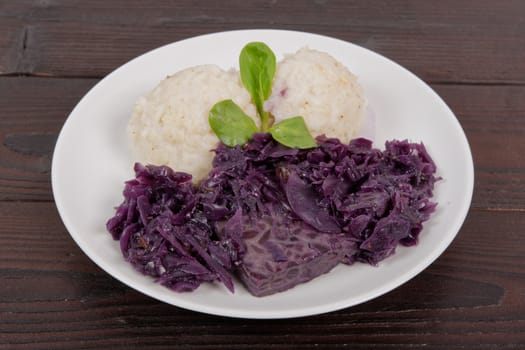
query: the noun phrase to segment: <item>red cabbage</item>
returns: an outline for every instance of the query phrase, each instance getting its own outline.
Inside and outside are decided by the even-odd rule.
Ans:
[[[192,291],[205,281],[220,280],[233,292],[233,283],[230,271],[232,267],[240,262],[242,249],[236,245],[239,241],[229,239],[219,240],[214,237],[214,233],[203,211],[196,210],[197,196],[190,175],[174,171],[165,166],[144,166],[137,163],[135,167],[136,178],[127,182],[124,191],[125,201],[117,208],[115,216],[107,222],[107,228],[115,239],[119,239],[124,257],[138,270],[147,275],[154,276],[162,284],[176,291]]]
[[[217,147],[209,176],[197,185],[191,184],[191,175],[174,171],[164,166],[135,166],[136,178],[127,182],[124,191],[124,201],[107,224],[108,230],[120,243],[124,256],[139,271],[157,278],[159,282],[177,291],[189,291],[208,281],[221,281],[233,292],[232,274],[237,274],[252,294],[262,296],[282,291],[327,272],[339,263],[349,264],[359,261],[375,265],[394,253],[398,244],[409,246],[416,244],[424,223],[437,206],[430,199],[433,195],[436,167],[423,145],[402,141],[386,142],[384,151],[373,148],[371,141],[361,138],[344,145],[335,138],[317,137],[318,147],[306,150],[288,148],[274,141],[269,134],[255,134],[252,141],[244,146],[228,147],[222,144]]]
[[[268,213],[244,222],[241,230],[246,249],[242,262],[237,271],[240,279],[251,293],[256,296],[264,296],[286,290],[300,283],[306,282],[330,270],[345,258],[345,254],[354,254],[357,250],[356,244],[346,238],[344,234],[332,234],[321,232],[294,216],[289,209],[276,203],[268,207]]]

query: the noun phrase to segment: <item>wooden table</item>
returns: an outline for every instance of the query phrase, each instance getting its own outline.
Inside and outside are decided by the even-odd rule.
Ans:
[[[525,348],[525,1],[514,1],[310,1],[125,1],[1,0],[0,5],[0,247],[0,349],[205,349],[276,349],[353,348],[490,349]],[[358,306],[318,316],[283,320],[245,320],[206,315],[163,304],[123,285],[92,263],[74,243],[60,220],[51,192],[50,175],[51,158],[57,135],[72,108],[91,87],[111,71],[137,55],[167,43],[204,33],[245,28],[276,28],[314,32],[350,41],[389,57],[418,75],[438,92],[457,115],[469,139],[475,162],[475,188],[471,210],[457,238],[440,258],[416,278],[388,294]]]

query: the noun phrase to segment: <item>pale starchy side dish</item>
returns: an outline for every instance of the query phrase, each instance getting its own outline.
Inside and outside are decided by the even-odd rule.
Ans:
[[[302,49],[277,63],[273,53],[265,44],[255,42],[246,45],[240,55],[240,71],[224,71],[214,66],[197,66],[177,73],[161,82],[153,91],[138,101],[128,129],[133,149],[138,158],[134,167],[135,177],[126,182],[123,193],[124,199],[106,225],[113,238],[119,241],[124,258],[142,273],[154,277],[157,282],[177,292],[193,291],[203,283],[220,281],[233,293],[233,279],[236,275],[252,296],[261,297],[285,291],[328,272],[339,264],[365,263],[375,265],[394,254],[398,245],[415,246],[424,223],[430,218],[437,204],[432,201],[437,167],[423,144],[400,140],[387,141],[382,149],[374,147],[371,140],[355,137],[363,123],[366,99],[356,77],[345,67],[328,54],[310,49]]]
[[[226,99],[233,99],[257,123],[255,108],[251,102],[250,96],[240,81],[239,72],[235,70],[226,71],[212,64],[192,67],[175,73],[161,81],[152,91],[138,100],[128,125],[128,132],[131,149],[135,159],[144,163],[167,165],[179,171],[191,173],[196,181],[205,177],[211,168],[211,163],[213,156],[211,150],[217,146],[217,137],[210,128],[208,121],[209,111],[216,102]]]
[[[295,53],[287,55],[278,65],[271,95],[263,107],[275,117],[276,122],[298,115],[303,117],[312,135],[319,135],[323,134],[335,137],[346,143],[356,136],[361,128],[365,114],[366,102],[363,90],[355,76],[343,65],[327,53],[307,48],[303,48]]]
[[[174,74],[161,81],[155,89],[137,101],[128,128],[131,148],[136,159],[143,163],[167,165],[178,171],[191,173],[195,182],[203,179],[211,169],[212,151],[217,145],[217,137],[209,126],[208,119],[209,111],[216,102],[230,98],[259,125],[255,107],[248,92],[241,82],[239,71],[233,70],[226,71],[214,65],[204,65],[189,68]],[[276,122],[299,115],[303,117],[312,135],[319,135],[323,134],[338,138],[343,142],[349,142],[351,138],[356,136],[362,125],[366,103],[363,91],[356,78],[347,68],[326,53],[307,48],[303,48],[295,53],[288,55],[278,63],[271,95],[265,103],[264,108],[274,116]]]

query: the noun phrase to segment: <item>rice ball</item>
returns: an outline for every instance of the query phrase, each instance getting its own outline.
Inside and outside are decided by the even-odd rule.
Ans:
[[[182,171],[192,174],[195,182],[200,181],[208,175],[214,154],[212,150],[217,146],[219,140],[210,127],[208,120],[209,112],[213,105],[222,100],[231,99],[259,125],[259,120],[249,94],[242,84],[238,71],[233,70],[225,71],[215,65],[203,65],[189,68],[178,72],[162,81],[149,93],[138,100],[136,104],[128,125],[131,148],[136,160],[146,164],[167,165],[177,171]]]
[[[284,119],[296,116],[302,116],[309,130],[314,137],[323,134],[329,137],[339,138],[341,142],[346,143],[356,136],[362,125],[366,103],[363,91],[356,78],[347,68],[327,53],[307,48],[302,48],[294,54],[286,55],[282,61],[278,63],[271,95],[264,105],[265,110],[273,115],[276,123]]]

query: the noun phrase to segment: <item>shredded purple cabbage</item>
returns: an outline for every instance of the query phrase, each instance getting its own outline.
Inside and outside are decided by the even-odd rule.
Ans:
[[[338,263],[351,264],[358,261],[375,265],[394,253],[398,244],[409,246],[416,244],[424,221],[428,220],[437,205],[429,199],[433,196],[436,167],[423,145],[404,141],[386,141],[384,152],[372,147],[372,142],[363,138],[352,140],[348,145],[324,136],[317,137],[318,147],[306,150],[290,149],[274,141],[269,134],[255,134],[252,141],[242,147],[218,146],[210,175],[198,185],[192,184],[190,175],[174,171],[165,166],[135,165],[136,178],[125,183],[124,201],[116,210],[116,214],[107,223],[108,230],[120,244],[124,256],[137,270],[157,278],[160,283],[176,291],[192,291],[203,282],[218,280],[233,292],[232,275],[237,274],[252,294],[262,296],[285,290],[327,272]]]
[[[191,291],[198,287],[202,282],[220,280],[233,292],[233,282],[230,272],[233,266],[239,263],[242,250],[242,242],[231,233],[232,238],[216,239],[210,223],[202,211],[197,209],[197,194],[190,175],[172,170],[165,166],[144,166],[137,163],[135,167],[136,178],[127,182],[123,193],[125,200],[117,209],[115,215],[107,223],[107,228],[114,238],[120,240],[120,247],[126,259],[138,270],[145,274],[156,277],[158,282],[176,291]]]

